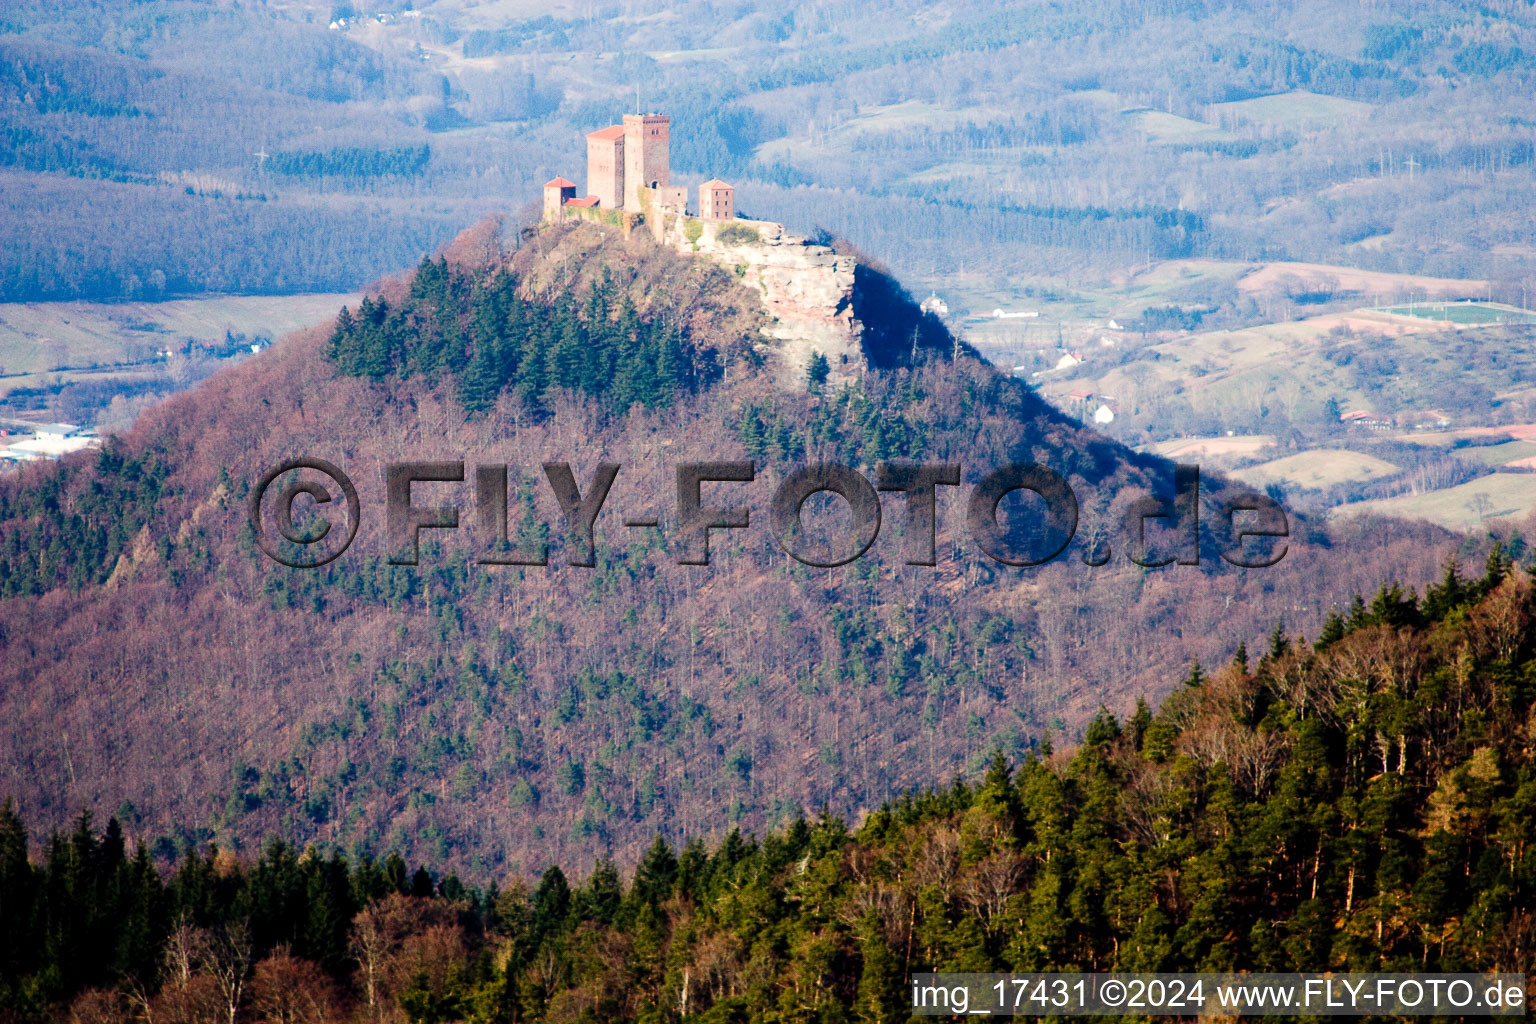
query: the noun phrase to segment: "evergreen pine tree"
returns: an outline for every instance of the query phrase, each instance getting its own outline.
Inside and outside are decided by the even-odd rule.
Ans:
[[[0,929],[0,979],[18,978],[31,972],[39,949],[37,902],[38,884],[28,856],[28,842],[25,827],[16,812],[11,798],[7,797],[0,807],[0,919],[6,923]]]
[[[541,938],[563,930],[571,910],[571,892],[565,876],[558,866],[552,866],[544,872],[532,898],[532,927],[535,934]]]
[[[900,973],[900,962],[891,950],[877,914],[870,910],[860,923],[858,937],[861,965],[856,997],[856,1019],[867,1024],[895,1024],[906,1019],[907,1012],[903,1002],[904,990]]]
[[[1513,566],[1513,559],[1506,554],[1502,541],[1495,541],[1485,561],[1484,574],[1477,586],[1479,595],[1485,595],[1495,589],[1503,580]]]
[[[611,859],[599,858],[589,879],[581,894],[582,913],[587,918],[601,924],[611,924],[616,919],[623,896],[622,883],[617,869]]]
[[[808,391],[813,394],[820,394],[830,375],[830,367],[827,359],[819,352],[813,352],[806,373]]]
[[[1426,590],[1423,605],[1424,616],[1431,621],[1440,621],[1452,610],[1463,602],[1467,596],[1466,591],[1460,579],[1456,562],[1454,557],[1447,560],[1445,571],[1439,583],[1430,585]]]
[[[1326,619],[1321,633],[1315,646],[1319,650],[1343,638],[1345,634],[1345,625],[1343,620],[1336,609],[1331,609]]]
[[[1269,662],[1277,661],[1286,654],[1290,646],[1284,627],[1283,621],[1278,621],[1270,634],[1268,650],[1263,660]]]
[[[1129,723],[1133,747],[1138,753],[1142,750],[1144,738],[1153,721],[1151,709],[1144,696],[1138,696],[1136,710]]]
[[[1345,620],[1345,626],[1346,632],[1353,632],[1365,627],[1368,623],[1368,616],[1365,604],[1361,595],[1356,593],[1353,598],[1348,615]]]
[[[637,867],[630,897],[638,904],[658,906],[672,895],[677,878],[677,861],[672,851],[663,838],[658,834],[643,855]],[[741,841],[738,833],[737,842]]]
[[[389,890],[397,893],[404,894],[410,891],[406,865],[398,852],[391,852],[385,860],[383,871],[384,881]]]

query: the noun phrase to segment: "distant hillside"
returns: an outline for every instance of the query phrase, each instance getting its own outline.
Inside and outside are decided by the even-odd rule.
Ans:
[[[1050,732],[1075,736],[1103,705],[1127,714],[1139,694],[1159,695],[1194,658],[1210,664],[1275,627],[1314,632],[1327,612],[1388,575],[1415,586],[1438,571],[1447,536],[1427,528],[1329,534],[1296,520],[1287,557],[1272,569],[1236,571],[1214,557],[1219,510],[1203,508],[1204,564],[1148,570],[1130,563],[1112,526],[1141,492],[1172,493],[1170,464],[1130,452],[1052,411],[1025,387],[945,345],[883,353],[856,384],[785,391],[760,343],[761,308],[730,272],[589,226],[528,235],[512,253],[481,229],[326,327],[297,335],[146,414],[131,437],[94,458],[32,469],[0,488],[0,784],[36,828],[60,825],[86,805],[168,856],[187,841],[247,849],[270,833],[342,849],[398,850],[483,880],[564,863],[582,871],[600,854],[631,864],[651,837],[717,837],[733,826],[760,832],[820,806],[855,817],[907,787],[976,773],[995,749],[1020,758]],[[812,569],[786,558],[766,528],[768,494],[790,467],[830,458],[871,473],[877,460],[960,462],[967,486],[1007,462],[1041,461],[1072,481],[1082,506],[1079,539],[1051,566],[1014,570],[985,557],[965,531],[962,488],[941,488],[936,567],[903,565],[903,506],[887,497],[885,528],[868,556],[839,569]],[[452,534],[424,530],[420,566],[390,565],[382,515],[384,464],[408,459],[510,464],[510,541],[522,551],[548,540],[549,568],[476,565],[472,483],[418,487],[418,502],[456,495],[464,528]],[[246,520],[249,490],[266,469],[300,454],[330,460],[355,480],[365,521],[354,546],[321,570],[286,570],[259,553]],[[707,485],[752,506],[752,529],[713,535],[710,567],[677,565],[674,464],[750,458],[758,465],[753,485]],[[623,466],[596,530],[595,569],[576,568],[541,463],[563,459],[584,490],[600,460]],[[877,294],[889,317],[917,315],[888,278]],[[657,511],[670,540],[619,521]],[[1097,569],[1083,561],[1106,538],[1115,556]]]
[[[1536,80],[1536,19],[1528,5],[1415,0],[1364,9],[1327,0],[1245,5],[1140,0],[1024,6],[1000,0],[950,7],[909,0],[867,8],[680,0],[593,10],[419,0],[401,11],[317,0],[210,8],[168,0],[95,6],[12,0],[0,15],[0,300],[155,298],[167,293],[345,291],[414,259],[486,211],[529,203],[538,185],[580,159],[581,136],[633,107],[639,85],[646,105],[673,115],[673,169],[692,184],[714,175],[735,183],[740,209],[808,231],[818,224],[884,256],[906,275],[1064,276],[1186,257],[1304,261],[1492,280],[1495,297],[1514,302],[1532,270],[1533,147],[1527,115],[1508,106]]]

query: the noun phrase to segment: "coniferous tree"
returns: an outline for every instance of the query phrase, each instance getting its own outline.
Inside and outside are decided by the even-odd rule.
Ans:
[[[830,367],[827,358],[819,352],[813,352],[812,356],[807,368],[806,374],[808,391],[813,394],[820,394],[830,375]]]
[[[1342,638],[1346,632],[1344,621],[1335,609],[1331,609],[1326,619],[1318,640],[1315,646],[1319,650]]]

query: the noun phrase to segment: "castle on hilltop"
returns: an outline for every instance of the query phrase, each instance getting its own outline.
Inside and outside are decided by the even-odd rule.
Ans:
[[[661,246],[715,263],[761,297],[764,315],[758,347],[775,356],[782,386],[803,391],[809,366],[824,358],[834,381],[842,380],[869,368],[862,346],[863,327],[853,311],[856,260],[852,255],[787,232],[781,223],[739,218],[732,184],[712,178],[697,186],[697,204],[689,214],[689,190],[670,183],[670,117],[659,113],[625,115],[621,123],[586,134],[587,160],[586,195],[578,196],[576,183],[560,176],[543,186],[544,222],[588,221],[616,229],[626,238],[643,229]]]
[[[575,183],[560,176],[545,184],[543,209],[546,219],[562,219],[568,211],[595,209],[643,216],[649,212],[687,216],[687,188],[670,186],[670,117],[661,113],[624,115],[621,123],[587,134],[587,195],[577,198]],[[700,185],[697,216],[707,220],[730,220],[735,218],[734,187],[715,178]]]

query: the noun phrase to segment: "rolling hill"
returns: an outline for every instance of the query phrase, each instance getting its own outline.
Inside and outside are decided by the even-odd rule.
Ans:
[[[1141,494],[1172,492],[1171,463],[1133,453],[1053,411],[1029,390],[938,335],[908,349],[909,331],[866,331],[870,370],[835,375],[820,387],[784,386],[759,300],[728,269],[586,224],[521,234],[513,251],[483,227],[323,327],[296,334],[147,413],[127,439],[90,458],[32,469],[0,488],[0,792],[13,795],[33,828],[57,827],[87,806],[166,857],[190,842],[246,850],[271,833],[333,849],[397,851],[484,879],[532,872],[558,860],[580,871],[604,854],[629,864],[657,832],[676,840],[766,829],[818,806],[856,816],[909,786],[976,773],[995,750],[1021,757],[1049,733],[1075,735],[1103,705],[1126,714],[1139,694],[1156,697],[1196,659],[1209,664],[1276,626],[1315,633],[1327,611],[1390,576],[1414,586],[1436,575],[1450,540],[1432,527],[1321,527],[1295,519],[1285,559],[1269,569],[1235,570],[1220,560],[1219,480],[1206,479],[1201,512],[1202,565],[1136,566],[1114,527]],[[860,469],[899,459],[960,464],[966,487],[940,487],[935,566],[906,564],[911,531],[895,498],[871,554],[842,568],[813,568],[786,557],[767,528],[768,495],[794,466],[825,459]],[[355,545],[323,569],[285,569],[259,552],[248,519],[249,491],[265,470],[297,456],[320,457],[351,475],[364,515]],[[415,501],[456,500],[464,528],[423,532],[419,565],[392,565],[382,515],[385,465],[405,460],[507,466],[512,545],[524,553],[548,542],[548,566],[480,565],[469,485],[418,484]],[[1082,523],[1064,558],[1038,568],[1012,568],[986,557],[963,528],[965,492],[997,466],[1034,461],[1056,470],[1077,490]],[[707,484],[705,502],[738,496],[753,509],[748,530],[713,533],[710,566],[678,564],[673,467],[684,461],[754,460],[754,484]],[[578,567],[540,463],[567,461],[584,493],[600,461],[622,466],[596,531],[595,568]],[[911,324],[920,319],[897,283],[864,259],[852,313],[866,324]],[[807,537],[847,526],[812,500]],[[1034,516],[1016,497],[1002,506],[1011,531]],[[620,525],[659,513],[660,529]]]

